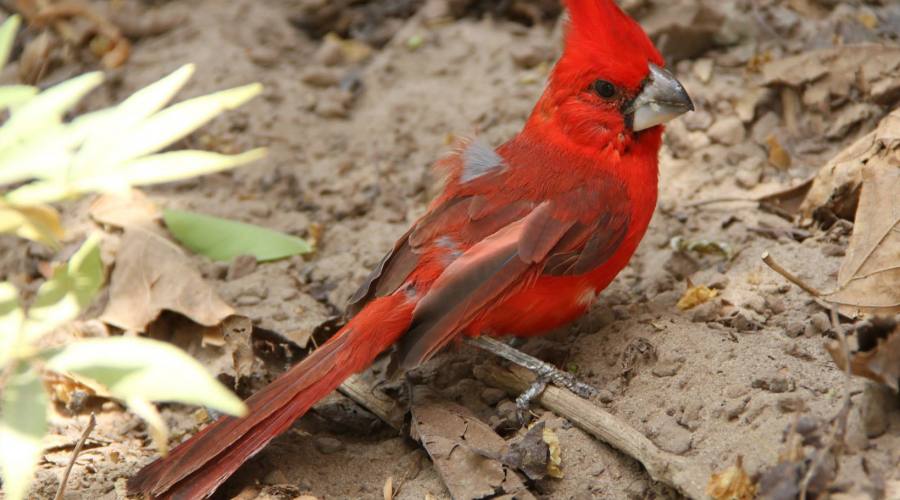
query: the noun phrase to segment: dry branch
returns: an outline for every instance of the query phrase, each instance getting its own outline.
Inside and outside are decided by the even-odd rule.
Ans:
[[[653,479],[673,487],[690,498],[706,498],[705,486],[710,473],[709,468],[690,461],[684,458],[661,450],[639,431],[617,417],[568,391],[554,386],[548,386],[536,401],[549,410],[568,419],[581,429],[638,461],[643,465]],[[503,389],[512,394],[517,394],[527,389],[531,384],[526,375],[517,373],[495,366],[484,365],[476,367],[474,371],[476,377],[489,384]]]
[[[371,412],[393,428],[399,432],[402,428],[404,411],[399,408],[397,402],[386,395],[374,386],[366,382],[358,375],[353,375],[344,381],[344,383],[337,389],[344,395]]]

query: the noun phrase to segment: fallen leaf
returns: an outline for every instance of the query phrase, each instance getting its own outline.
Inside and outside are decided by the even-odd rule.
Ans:
[[[433,401],[424,393],[413,398],[411,436],[421,443],[432,460],[436,469],[453,498],[481,498],[507,495],[524,500],[533,500],[534,496],[528,490],[520,476],[512,469],[498,459],[507,443],[486,424],[480,420],[466,408],[446,401]]]
[[[863,313],[893,314],[900,311],[900,238],[900,163],[900,108],[883,119],[876,130],[856,142],[833,159],[821,170],[801,207],[803,213],[809,215],[825,206],[836,215],[855,220],[852,236],[838,275],[837,288],[832,292],[824,294],[823,298],[839,305],[844,313],[852,315]]]
[[[531,426],[523,436],[511,442],[501,458],[502,462],[523,472],[529,479],[534,480],[544,479],[548,474],[550,467],[550,452],[548,443],[544,438],[544,433],[546,426],[546,422],[540,421]]]
[[[370,58],[373,53],[372,47],[365,43],[352,39],[345,39],[332,32],[324,37],[323,42],[334,43],[339,47],[341,55],[344,61],[351,64],[361,63]]]
[[[792,162],[790,154],[782,145],[774,134],[769,136],[766,142],[768,149],[768,160],[770,164],[780,169],[785,170],[791,166]]]
[[[105,194],[98,197],[91,204],[89,208],[89,216],[97,223],[121,228],[138,227],[162,231],[157,224],[161,219],[161,214],[157,206],[139,190],[131,189],[126,195],[114,194]]]
[[[558,479],[562,479],[564,476],[561,466],[561,448],[558,436],[556,434],[551,428],[544,428],[542,435],[543,441],[547,444],[549,451],[549,460],[547,464],[547,471],[549,476]]]
[[[742,458],[739,454],[734,465],[721,472],[715,473],[711,476],[706,489],[706,493],[715,500],[753,500],[756,496],[756,486],[752,480],[747,474],[742,465]]]
[[[695,286],[689,284],[688,288],[679,300],[676,305],[682,311],[687,310],[709,301],[710,300],[718,295],[718,291],[703,285]]]
[[[806,88],[803,97],[804,104],[811,107],[828,106],[832,97],[839,98],[847,97],[856,89],[860,90],[868,99],[881,104],[889,104],[900,89],[900,79],[895,78],[900,70],[900,47],[880,44],[854,44],[833,48],[806,52],[767,63],[762,67],[765,85],[786,85],[797,88]],[[856,96],[855,101],[862,100]]]
[[[896,318],[875,318],[857,330],[860,350],[850,354],[849,365],[852,374],[870,379],[888,386],[896,391],[900,391],[900,327]],[[846,370],[848,361],[838,341],[831,341],[826,344],[826,349],[841,370]]]
[[[142,332],[164,310],[174,311],[203,326],[215,326],[236,312],[221,299],[190,263],[176,245],[152,233],[138,229],[126,229],[116,256],[116,264],[110,279],[109,302],[100,319],[109,324],[126,330]]]
[[[279,259],[310,252],[313,247],[303,239],[258,226],[186,211],[165,210],[163,216],[166,226],[171,234],[183,245],[197,253],[219,261],[229,261],[241,255],[251,255],[261,262]]]

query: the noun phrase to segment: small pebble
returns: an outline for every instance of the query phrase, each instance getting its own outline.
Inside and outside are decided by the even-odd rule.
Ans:
[[[505,391],[495,388],[486,388],[481,392],[480,397],[482,401],[486,404],[491,406],[495,405],[506,397]]]
[[[777,374],[758,378],[752,381],[751,387],[765,390],[769,392],[778,393],[791,392],[795,390],[796,386],[795,381],[780,374]]]
[[[864,389],[860,411],[863,426],[866,436],[870,438],[875,438],[885,433],[888,429],[890,417],[889,412],[897,409],[897,395],[891,391],[888,387],[876,384],[867,381]]]
[[[303,72],[300,76],[300,80],[307,84],[317,87],[323,87],[321,88],[336,86],[340,81],[340,75],[337,70],[323,67],[310,67]]]
[[[811,316],[809,319],[809,324],[814,328],[814,333],[819,334],[826,332],[831,328],[831,323],[828,314],[822,311],[819,311]]]
[[[765,296],[765,303],[768,309],[773,313],[777,315],[782,313],[786,311],[786,306],[784,301],[781,297],[773,296]]]
[[[746,136],[746,132],[743,124],[739,118],[735,116],[726,116],[715,121],[708,131],[709,136],[716,142],[727,145],[735,145],[744,141]]]
[[[326,436],[319,436],[315,438],[314,443],[315,448],[322,454],[332,454],[344,450],[345,446],[343,442],[338,439]]]
[[[784,328],[784,332],[787,337],[792,338],[796,338],[803,334],[806,327],[806,325],[804,322],[797,320],[792,320],[787,323]]]
[[[684,363],[684,358],[676,358],[674,359],[665,359],[661,360],[655,364],[651,371],[652,374],[657,377],[671,377],[678,373]]]
[[[749,397],[744,397],[746,398],[726,402],[724,407],[723,416],[726,420],[733,420],[738,418],[745,410],[750,399]]]

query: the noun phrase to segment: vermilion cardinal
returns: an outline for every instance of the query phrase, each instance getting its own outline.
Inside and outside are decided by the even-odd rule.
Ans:
[[[129,492],[156,497],[199,498],[208,496],[235,470],[350,375],[367,367],[380,353],[395,345],[400,368],[416,367],[455,339],[483,334],[529,336],[561,326],[579,317],[629,260],[649,224],[657,199],[658,155],[664,122],[694,108],[682,85],[663,68],[663,59],[639,25],[609,0],[565,0],[570,17],[563,54],[553,70],[547,87],[520,133],[495,150],[476,140],[463,144],[455,154],[437,164],[447,172],[444,190],[431,204],[428,211],[397,242],[351,300],[349,323],[316,351],[248,400],[249,413],[245,418],[222,417],[166,456],[150,464],[128,482]]]

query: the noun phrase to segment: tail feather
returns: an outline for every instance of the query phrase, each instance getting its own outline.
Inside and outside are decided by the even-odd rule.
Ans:
[[[286,430],[313,405],[339,386],[346,378],[368,366],[376,356],[395,342],[410,326],[414,305],[401,293],[374,300],[339,332],[305,359],[247,400],[249,412],[244,418],[222,417],[177,447],[166,457],[157,460],[145,467],[128,481],[128,493],[147,495],[156,498],[191,499],[207,497],[245,462],[265,447],[268,442]]]

